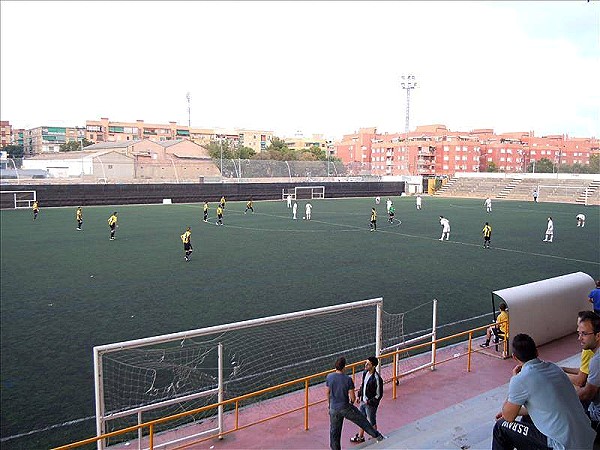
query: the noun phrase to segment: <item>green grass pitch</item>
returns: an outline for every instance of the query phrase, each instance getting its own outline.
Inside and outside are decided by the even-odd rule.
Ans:
[[[437,298],[440,325],[491,312],[490,291],[578,271],[600,277],[599,208],[567,204],[494,201],[492,214],[486,214],[482,199],[424,198],[422,211],[416,211],[413,197],[394,197],[397,222],[388,224],[384,197],[378,206],[378,232],[369,233],[370,211],[375,199],[313,200],[312,221],[303,220],[305,200],[299,200],[298,220],[293,220],[284,201],[254,202],[255,214],[244,214],[245,202],[228,202],[222,227],[215,226],[215,203],[211,204],[209,224],[202,222],[202,204],[149,205],[84,207],[83,231],[76,231],[75,208],[42,208],[35,223],[30,210],[1,211],[1,324],[2,438],[94,415],[92,346],[383,296],[386,312],[400,313]],[[3,442],[3,448],[38,448],[62,444],[95,434],[92,418],[77,424]],[[191,262],[185,262],[180,235],[191,225],[194,251]],[[410,318],[407,332],[430,326],[430,308]],[[486,220],[493,226],[492,249],[482,249],[481,229]],[[439,214],[451,221],[450,242],[440,242]],[[115,241],[109,241],[108,217],[115,209],[120,215]],[[548,215],[554,217],[555,243],[542,243]],[[583,211],[588,218],[585,228],[576,227],[575,215]]]

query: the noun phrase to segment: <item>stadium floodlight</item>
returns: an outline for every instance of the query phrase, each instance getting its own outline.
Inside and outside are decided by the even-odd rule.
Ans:
[[[191,107],[190,103],[191,99],[191,95],[189,91],[186,93],[186,97],[188,106],[188,127],[192,128],[191,127]]]
[[[401,75],[401,85],[402,89],[406,90],[406,96],[407,94],[406,103],[405,131],[405,138],[406,148],[408,152],[408,141],[409,125],[410,103],[410,91],[417,87],[416,77],[411,74],[407,75]],[[415,174],[417,172],[415,166]]]

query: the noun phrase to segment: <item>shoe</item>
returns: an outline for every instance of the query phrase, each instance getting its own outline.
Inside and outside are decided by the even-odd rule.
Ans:
[[[189,259],[187,256],[185,257],[184,258],[185,261],[189,261]]]
[[[365,438],[364,437],[360,437],[357,433],[354,437],[350,438],[350,441],[354,443],[360,443],[365,442]]]
[[[439,241],[443,241],[443,238],[440,238]]]
[[[485,348],[489,347],[489,343],[484,343],[480,344],[480,346],[481,348]]]
[[[387,439],[387,436],[385,436],[382,434],[381,434],[376,438],[377,442],[381,442],[382,440]]]

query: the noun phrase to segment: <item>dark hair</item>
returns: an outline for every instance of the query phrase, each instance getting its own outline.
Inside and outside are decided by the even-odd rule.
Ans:
[[[599,288],[600,288],[600,280],[596,280],[596,287]]]
[[[505,302],[501,302],[499,306],[499,309],[503,311],[507,310],[508,308],[507,304]]]
[[[580,315],[580,321],[581,323],[586,322],[590,322],[592,326],[594,334],[595,333],[600,333],[600,316],[594,312],[592,311],[585,311],[585,314]]]
[[[335,366],[336,370],[340,370],[341,371],[345,368],[346,362],[346,358],[342,356],[343,357],[339,357],[335,362]]]
[[[379,363],[378,357],[372,356],[368,358],[368,361],[375,367],[377,367]]]
[[[512,347],[513,355],[520,361],[524,363],[533,359],[537,358],[538,354],[535,342],[529,335],[525,334],[517,334],[513,339],[512,343]]]
[[[594,311],[588,310],[578,311],[578,318],[580,321],[585,320],[593,320],[595,317],[599,317],[598,316]]]

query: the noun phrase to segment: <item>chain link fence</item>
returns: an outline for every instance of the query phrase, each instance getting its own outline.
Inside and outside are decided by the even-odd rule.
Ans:
[[[68,154],[60,154],[54,159],[12,159],[2,160],[0,164],[0,179],[3,184],[69,184],[92,183],[96,184],[113,183],[173,183],[194,182],[215,183],[230,182],[345,181],[363,181],[377,180],[381,177],[371,175],[371,165],[358,163],[345,164],[339,161],[292,161],[241,159],[168,160],[164,161],[139,160],[112,155],[96,155],[76,158]]]

